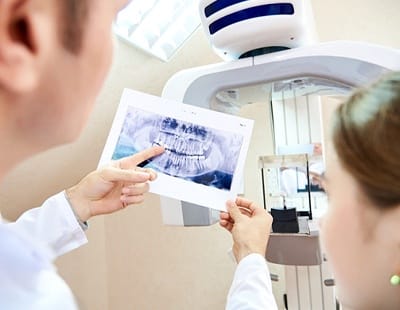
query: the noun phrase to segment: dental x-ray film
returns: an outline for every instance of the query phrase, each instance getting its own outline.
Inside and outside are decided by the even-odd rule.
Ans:
[[[154,169],[158,175],[157,179],[150,183],[150,192],[196,204],[202,206],[219,210],[225,210],[225,202],[229,199],[234,199],[241,189],[244,165],[254,121],[235,116],[173,101],[128,89],[124,91],[98,166],[103,166],[111,161],[134,154],[154,145],[162,145],[165,149],[164,153],[142,164],[141,166]]]

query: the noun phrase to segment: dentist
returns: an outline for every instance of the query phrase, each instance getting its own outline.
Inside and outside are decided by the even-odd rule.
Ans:
[[[54,1],[32,0],[0,0],[0,176],[1,180],[15,166],[28,157],[58,145],[74,141],[79,135],[86,122],[110,66],[112,53],[111,25],[117,11],[125,4],[126,0],[60,0]],[[115,212],[130,204],[140,203],[143,199],[143,194],[148,191],[148,183],[157,177],[153,171],[136,167],[139,163],[163,152],[163,147],[154,147],[128,158],[119,160],[100,170],[92,172],[76,185],[50,198],[40,207],[26,212],[13,224],[0,219],[0,309],[77,309],[76,303],[70,289],[57,273],[52,261],[58,256],[87,242],[84,232],[87,220],[93,216]]]

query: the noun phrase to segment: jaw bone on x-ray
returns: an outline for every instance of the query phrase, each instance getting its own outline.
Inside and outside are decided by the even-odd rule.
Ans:
[[[113,155],[113,159],[124,157],[155,144],[163,146],[166,151],[161,155],[144,164],[143,166],[150,167],[160,172],[197,183],[225,190],[230,190],[243,139],[241,135],[226,132],[188,122],[174,118],[151,113],[131,107],[126,116],[116,148]]]
[[[98,166],[100,166],[110,161],[131,155],[154,145],[162,145],[165,149],[164,153],[139,165],[154,169],[159,173],[156,180],[150,183],[150,192],[202,206],[224,211],[226,200],[235,198],[242,188],[242,179],[245,160],[253,127],[253,121],[248,119],[180,103],[166,99],[126,89],[123,94]]]

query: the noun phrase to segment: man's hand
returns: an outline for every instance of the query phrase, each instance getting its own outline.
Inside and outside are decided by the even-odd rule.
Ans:
[[[267,245],[269,238],[272,222],[272,216],[263,209],[258,207],[252,202],[246,199],[241,198],[237,198],[235,202],[229,201],[227,203],[227,208],[228,212],[221,212],[220,217],[220,225],[232,233],[233,241],[233,250],[237,263],[239,263],[241,259],[250,254],[257,253],[265,256]]]
[[[128,205],[141,203],[144,199],[144,193],[148,192],[149,188],[148,181],[152,181],[156,179],[156,174],[153,170],[137,167],[137,165],[146,160],[159,155],[164,152],[164,148],[159,146],[155,146],[131,156],[112,162],[110,165],[90,173],[86,176],[76,185],[66,190],[66,194],[75,212],[82,221],[86,221],[93,216],[112,213],[121,209]]]

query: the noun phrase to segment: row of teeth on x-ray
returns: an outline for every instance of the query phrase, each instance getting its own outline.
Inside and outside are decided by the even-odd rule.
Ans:
[[[155,143],[162,145],[169,150],[173,150],[176,154],[180,155],[193,156],[205,156],[211,145],[212,141],[206,141],[206,142],[195,140],[191,138],[174,135],[166,133],[160,132],[158,136],[155,140]]]
[[[208,130],[203,127],[185,123],[179,124],[175,119],[167,118],[162,121],[160,132],[154,142],[154,144],[162,145],[166,150],[164,155],[157,158],[156,163],[162,171],[171,175],[183,177],[195,176],[215,169],[214,165],[209,158],[210,149],[213,142],[213,136]]]
[[[182,177],[190,177],[195,176],[210,170],[207,166],[207,160],[204,158],[192,156],[193,157],[178,155],[170,150],[166,149],[165,156],[160,156],[157,160],[157,164],[162,171],[170,175]]]
[[[200,140],[206,140],[210,134],[208,130],[205,127],[196,125],[189,123],[183,122],[179,123],[176,119],[168,117],[162,120],[161,125],[160,131],[169,133],[174,134],[178,134],[181,136],[188,136]]]

